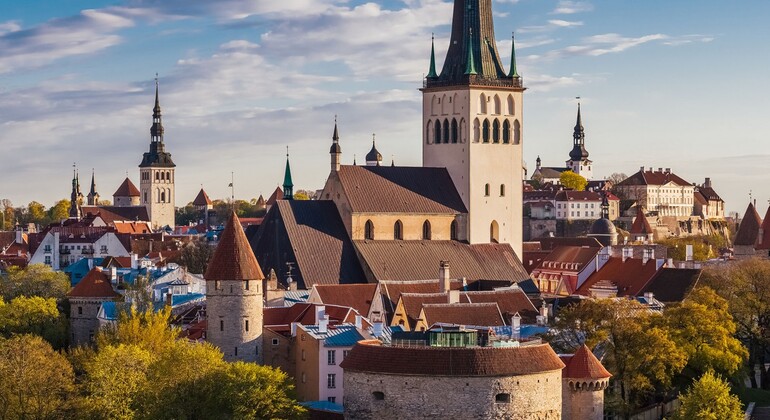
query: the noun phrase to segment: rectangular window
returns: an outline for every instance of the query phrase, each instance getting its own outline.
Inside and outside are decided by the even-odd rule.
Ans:
[[[51,265],[51,257],[49,256],[45,256],[45,264],[47,265]]]
[[[222,320],[220,320],[220,331],[223,331],[224,329],[224,321]]]
[[[249,320],[247,320],[249,319],[245,320],[245,331],[248,332],[249,330]]]
[[[249,290],[250,283],[249,280],[246,280],[245,283],[245,290]]]
[[[78,306],[77,312],[78,310],[78,315],[82,315],[83,313],[83,308],[80,306]]]
[[[328,402],[332,403],[336,403],[336,397],[328,397],[327,400]]]
[[[336,351],[334,350],[328,350],[327,353],[327,364],[330,365],[336,365]]]
[[[336,374],[327,374],[327,387],[328,389],[332,389],[336,388]]]
[[[344,350],[343,353],[343,360],[347,357],[350,352],[350,350]]]
[[[234,349],[234,355],[237,356],[238,354],[238,349],[237,345]]]
[[[275,346],[279,345],[279,340],[277,338],[273,338],[272,341],[272,345]]]

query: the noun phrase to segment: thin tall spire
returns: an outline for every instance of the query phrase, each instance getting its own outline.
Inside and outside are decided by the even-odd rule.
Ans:
[[[514,33],[512,33],[512,41],[511,58],[510,71],[508,76],[514,78],[518,78],[520,77],[517,71],[516,59],[515,52],[515,40]]]
[[[155,83],[155,102],[153,110],[153,123],[151,127],[151,141],[157,143],[162,143],[163,139],[164,129],[162,125],[162,117],[161,108],[159,102],[159,82],[158,75],[156,72]]]
[[[438,76],[436,72],[435,59],[434,37],[434,34],[432,34],[431,41],[431,49],[430,66],[428,75],[426,77],[431,79],[438,78]]]
[[[465,75],[478,75],[475,65],[473,46],[473,35],[472,28],[469,32],[468,41],[467,51],[468,51],[466,68]]]
[[[283,198],[287,200],[294,200],[293,193],[293,187],[294,185],[292,179],[290,167],[289,158],[288,146],[287,146],[285,171],[283,185]]]

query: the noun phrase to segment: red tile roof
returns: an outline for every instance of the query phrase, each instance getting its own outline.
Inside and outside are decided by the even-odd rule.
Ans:
[[[649,283],[659,270],[655,259],[650,259],[646,264],[642,264],[642,260],[635,258],[627,258],[625,263],[622,258],[614,257],[610,257],[608,261],[603,265],[601,269],[591,275],[575,292],[575,294],[590,296],[590,288],[602,281],[608,281],[614,284],[618,290],[618,296],[637,296],[642,289]]]
[[[201,189],[196,197],[193,201],[192,204],[195,206],[204,206],[211,205],[212,203],[205,191],[201,188]]]
[[[112,299],[121,296],[114,291],[107,274],[102,271],[98,268],[94,268],[66,295],[72,298],[99,298]]]
[[[630,230],[630,234],[646,235],[654,233],[651,227],[644,214],[643,210],[641,206],[637,206],[637,214],[635,219]]]
[[[419,317],[424,304],[435,304],[448,303],[448,296],[444,293],[401,293],[400,300],[404,308],[405,314],[408,320],[410,329],[415,328],[417,320]]]
[[[206,280],[260,280],[265,278],[250,246],[235,212],[231,212],[228,222],[221,236],[213,257],[204,276]]]
[[[280,187],[277,187],[276,189],[268,199],[266,203],[264,203],[268,206],[270,206],[276,203],[276,201],[284,199],[283,198],[283,192]]]
[[[759,216],[753,203],[749,203],[745,213],[741,222],[734,240],[734,245],[741,246],[756,246],[758,239],[759,229],[762,224],[762,220]]]
[[[365,316],[369,313],[377,286],[376,284],[348,284],[326,285],[316,284],[314,287],[320,298],[324,304],[329,304],[350,307],[356,310],[361,314]]]
[[[770,249],[770,208],[769,206],[761,225],[761,232],[762,236],[758,236],[756,249],[760,249],[765,250]]]
[[[557,201],[596,201],[601,202],[603,199],[601,192],[585,191],[563,190],[565,191],[560,191],[556,194],[555,199]],[[618,197],[610,193],[607,195],[608,201],[617,201],[620,199]]]
[[[619,186],[642,185],[664,185],[670,182],[682,186],[689,186],[693,185],[671,172],[663,171],[639,171],[617,184]]]
[[[437,323],[441,323],[461,325],[488,326],[503,326],[505,323],[498,307],[496,303],[445,303],[441,304],[424,304],[421,313],[424,317],[424,321],[429,327]]]
[[[143,206],[130,206],[126,207],[114,206],[83,206],[82,209],[83,213],[88,217],[92,218],[98,215],[106,224],[113,225],[118,221],[143,221],[148,222],[150,218],[146,207],[142,205]]]
[[[478,303],[496,303],[505,320],[505,324],[509,324],[512,316],[517,313],[528,321],[534,321],[539,313],[531,301],[522,289],[507,289],[492,291],[483,291],[461,292],[461,302]]]
[[[371,372],[375,373],[399,375],[446,376],[507,376],[526,375],[563,369],[565,365],[548,344],[525,346],[516,348],[474,347],[459,348],[445,347],[408,347],[384,346],[373,340],[367,340],[357,343],[340,365],[345,371]]]
[[[587,346],[583,345],[578,349],[574,355],[570,356],[562,357],[562,361],[566,364],[562,375],[564,378],[577,379],[605,379],[609,378],[613,375],[609,373]]]
[[[152,229],[150,227],[149,222],[137,222],[115,221],[114,226],[118,233],[135,234],[139,234],[152,233]]]
[[[576,273],[582,271],[584,267],[594,259],[599,252],[600,248],[580,246],[559,246],[552,250],[532,272],[547,271],[552,271],[571,272]]]
[[[137,187],[133,184],[131,180],[127,177],[115,192],[113,195],[115,197],[136,197],[140,196],[140,192]]]

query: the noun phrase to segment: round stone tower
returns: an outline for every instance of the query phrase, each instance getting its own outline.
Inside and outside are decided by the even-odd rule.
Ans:
[[[264,276],[255,257],[236,214],[232,212],[225,228],[221,235],[217,248],[205,274],[207,290],[207,323],[206,340],[219,347],[227,361],[239,360],[262,363],[263,345],[262,338],[263,316],[263,299],[262,282]]]
[[[563,393],[562,398],[562,415],[564,419],[581,420],[603,420],[604,392],[608,386],[611,375],[602,365],[587,346],[583,345],[573,356],[562,356],[562,360],[566,366],[563,371],[562,380]]]

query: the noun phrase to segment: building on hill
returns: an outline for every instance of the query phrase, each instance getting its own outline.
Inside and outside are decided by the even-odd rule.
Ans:
[[[724,209],[724,202],[714,189],[710,178],[706,178],[703,184],[695,188],[695,214],[700,216],[704,219],[709,220],[714,220],[723,221],[725,216]]]
[[[207,324],[206,339],[222,351],[226,360],[240,360],[261,363],[263,359],[263,342],[262,338],[263,320],[263,281],[265,277],[250,247],[236,214],[232,212],[204,276],[206,280]]]
[[[140,171],[140,199],[141,205],[145,206],[150,216],[150,221],[154,229],[159,229],[167,226],[173,229],[175,225],[175,164],[171,158],[171,154],[165,150],[164,135],[164,129],[162,122],[161,108],[159,102],[158,85],[156,77],[155,96],[155,104],[153,110],[153,123],[150,129],[151,139],[149,151],[144,153],[142,161],[139,165]]]
[[[668,216],[678,219],[688,219],[694,212],[694,185],[686,181],[672,172],[670,168],[659,168],[655,172],[652,167],[647,170],[642,166],[639,171],[619,183],[615,186],[625,199],[636,201],[637,206],[641,206],[649,211],[661,217]]]
[[[71,347],[91,343],[99,328],[98,312],[103,303],[113,301],[121,296],[114,291],[109,276],[99,267],[95,267],[81,280],[74,287],[67,295],[70,306],[70,327],[71,337],[70,341]]]

